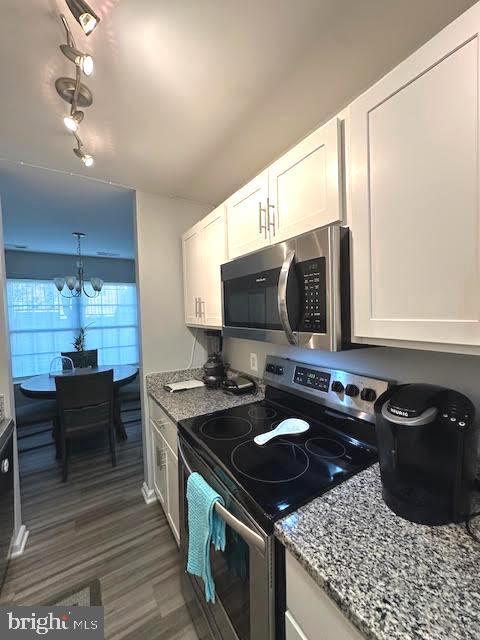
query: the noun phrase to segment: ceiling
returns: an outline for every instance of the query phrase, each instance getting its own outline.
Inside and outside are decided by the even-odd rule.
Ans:
[[[4,240],[7,250],[14,245],[27,245],[27,251],[72,254],[76,251],[76,241],[71,235],[73,231],[85,232],[87,236],[82,242],[82,252],[86,255],[96,256],[98,251],[117,254],[115,257],[134,258],[133,200],[131,191],[94,180],[53,171],[39,169],[0,161],[0,191],[3,216]]]
[[[0,157],[64,171],[77,173],[135,188],[217,204],[322,121],[326,120],[470,5],[475,0],[418,0],[414,1],[356,0],[153,0],[89,0],[102,19],[97,29],[86,38],[70,15],[63,0],[2,0],[0,51],[2,99],[0,110]],[[73,65],[64,58],[57,46],[65,40],[58,12],[65,11],[79,47],[95,55],[96,74],[85,81],[94,93],[94,104],[87,112],[81,132],[86,147],[96,158],[95,168],[85,169],[72,152],[73,140],[61,122],[67,106],[57,95],[53,83],[58,76],[72,75]]]

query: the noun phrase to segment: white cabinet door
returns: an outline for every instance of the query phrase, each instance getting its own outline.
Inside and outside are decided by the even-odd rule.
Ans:
[[[178,475],[178,460],[169,447],[166,448],[167,467],[167,472],[168,476],[167,480],[168,490],[168,510],[167,514],[172,531],[176,539],[178,544],[180,539],[179,512],[179,498]]]
[[[272,242],[279,242],[342,219],[340,169],[340,148],[341,140],[340,121],[336,118],[310,135],[274,163],[269,169],[269,208]]]
[[[154,471],[154,489],[157,496],[164,509],[167,513],[167,462],[166,455],[167,445],[161,436],[151,424],[151,431]]]
[[[286,640],[309,640],[304,634],[300,627],[289,611],[287,611],[285,615],[285,634]]]
[[[325,592],[311,577],[291,553],[286,551],[286,595],[287,603],[286,624],[288,631],[287,640],[364,640],[363,636]]]
[[[480,345],[480,255],[478,195],[479,191],[479,51],[480,4],[470,9],[353,103],[351,107],[351,190],[354,292],[354,334],[359,337],[470,345]]]
[[[202,255],[201,226],[198,224],[183,235],[182,240],[183,261],[185,321],[187,325],[199,325],[203,324],[201,313],[202,271],[203,266]]]
[[[270,240],[269,234],[267,210],[268,184],[268,172],[264,171],[227,200],[226,207],[228,243],[228,255],[229,259],[254,251],[269,244]]]
[[[202,265],[202,291],[201,310],[203,323],[209,328],[222,328],[222,305],[220,265],[227,260],[226,250],[225,206],[223,204],[218,207],[202,221],[202,236],[201,243]]]

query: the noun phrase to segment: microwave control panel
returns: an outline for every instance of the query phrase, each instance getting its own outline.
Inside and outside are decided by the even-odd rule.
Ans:
[[[298,270],[302,295],[302,312],[300,320],[300,331],[316,333],[326,333],[326,261],[324,256],[314,259],[298,263]]]

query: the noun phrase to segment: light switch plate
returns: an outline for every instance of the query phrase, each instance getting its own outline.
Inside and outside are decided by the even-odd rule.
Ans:
[[[250,355],[250,369],[253,371],[257,372],[258,370],[258,365],[257,354],[253,352],[251,352]]]

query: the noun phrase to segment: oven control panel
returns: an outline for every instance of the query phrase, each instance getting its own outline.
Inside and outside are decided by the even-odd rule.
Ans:
[[[275,356],[267,356],[264,378],[267,385],[283,389],[291,393],[349,414],[374,422],[374,408],[377,398],[387,390],[392,381],[387,381],[357,374],[298,362]]]
[[[328,392],[330,385],[330,381],[331,377],[329,373],[319,371],[305,367],[300,366],[296,366],[294,374],[294,383],[308,388],[318,390],[316,391]]]

